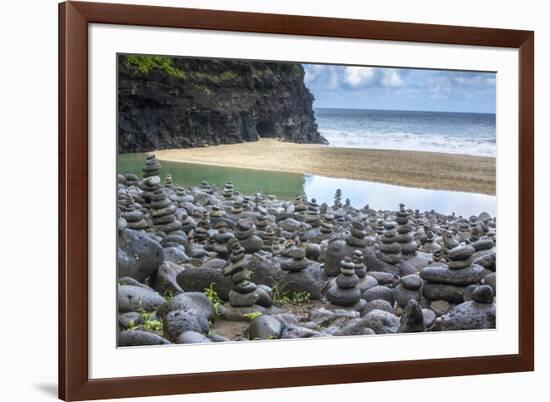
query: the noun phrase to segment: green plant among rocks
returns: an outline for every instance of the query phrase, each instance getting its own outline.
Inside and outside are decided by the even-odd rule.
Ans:
[[[215,313],[218,315],[219,313],[219,309],[223,302],[216,291],[213,287],[215,283],[211,283],[209,287],[204,289],[204,292],[209,301],[211,302],[214,308]]]
[[[186,77],[186,73],[174,66],[171,58],[164,56],[155,56],[133,55],[127,55],[127,65],[135,66],[141,74],[147,75],[148,74],[155,69],[161,70],[168,75],[176,78],[185,79]]]
[[[243,314],[243,317],[247,318],[249,321],[253,321],[263,315],[261,314],[263,313],[255,311],[257,312],[254,312]]]
[[[163,325],[161,321],[159,320],[149,320],[145,322],[143,326],[146,331],[148,331],[158,333],[162,333],[163,329]]]

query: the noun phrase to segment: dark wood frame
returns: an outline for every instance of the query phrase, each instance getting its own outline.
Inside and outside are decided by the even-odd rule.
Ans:
[[[344,383],[526,371],[534,371],[534,93],[534,32],[527,31],[311,17],[97,3],[67,2],[59,5],[59,398],[66,400],[75,400],[221,391]],[[519,240],[519,354],[509,355],[286,368],[192,374],[96,379],[88,378],[88,47],[88,23],[98,23],[251,32],[349,38],[519,48],[519,225],[522,231]]]

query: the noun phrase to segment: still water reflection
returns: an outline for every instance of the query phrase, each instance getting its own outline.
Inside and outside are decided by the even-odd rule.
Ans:
[[[161,161],[161,177],[171,174],[175,184],[186,186],[198,185],[203,179],[221,188],[226,180],[232,180],[237,190],[244,194],[253,194],[260,190],[268,194],[275,194],[279,199],[291,200],[298,194],[305,192],[309,198],[316,198],[319,203],[332,202],[335,191],[339,188],[343,191],[343,199],[349,198],[353,206],[361,207],[367,204],[373,209],[397,209],[400,202],[405,203],[409,209],[432,210],[446,214],[454,213],[467,217],[486,211],[493,217],[496,213],[496,197],[481,194],[416,188],[392,185],[372,182],[319,176],[246,169]],[[124,154],[117,157],[117,173],[134,173],[141,177],[145,154]]]

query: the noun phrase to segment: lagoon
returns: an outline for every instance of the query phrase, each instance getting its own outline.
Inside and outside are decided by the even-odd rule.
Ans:
[[[232,180],[236,189],[244,194],[254,194],[259,191],[274,195],[283,200],[292,200],[299,194],[304,193],[310,198],[316,198],[318,203],[331,203],[337,189],[342,189],[343,199],[349,198],[353,206],[360,208],[367,204],[374,209],[396,209],[399,203],[403,203],[409,208],[422,211],[433,210],[445,214],[454,213],[459,216],[469,217],[485,211],[492,216],[496,216],[496,197],[482,194],[441,190],[433,190],[380,183],[367,181],[336,178],[314,175],[279,172],[208,165],[161,161],[161,174],[163,178],[170,173],[175,184],[185,186],[197,186],[204,180],[221,188],[226,180]],[[135,154],[121,154],[117,156],[117,173],[133,173],[141,177],[146,154],[139,153]]]

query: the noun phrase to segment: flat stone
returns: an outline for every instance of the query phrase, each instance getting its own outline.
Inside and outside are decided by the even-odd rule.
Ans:
[[[385,300],[392,305],[394,304],[395,300],[393,292],[393,289],[385,286],[378,285],[367,290],[360,296],[368,302],[379,299]]]
[[[363,316],[369,312],[373,310],[381,310],[386,311],[393,314],[394,313],[394,309],[392,305],[387,301],[382,299],[375,299],[377,300],[373,300],[366,303],[361,312],[361,316]]]
[[[431,283],[425,283],[422,289],[423,295],[427,298],[431,300],[445,300],[451,303],[462,303],[464,300],[464,295],[465,287],[463,286],[450,285]]]
[[[452,307],[450,303],[448,301],[444,300],[435,300],[430,303],[430,309],[437,315],[435,316],[440,316],[447,313],[451,308]]]
[[[135,286],[129,286],[125,285],[123,286],[119,286],[117,290],[117,299],[118,311],[122,313],[131,312],[136,312],[142,310],[150,312],[156,310],[156,308],[166,301],[165,299],[157,293],[151,289]]]
[[[464,245],[466,246],[458,246],[449,250],[448,255],[451,260],[464,260],[469,258],[475,251],[473,247],[469,245]]]
[[[419,290],[422,285],[422,279],[417,275],[408,275],[400,278],[400,283],[405,289],[414,290]]]
[[[478,283],[486,276],[486,270],[482,267],[478,265],[471,265],[470,267],[462,269],[451,270],[443,266],[430,266],[423,269],[420,273],[421,278],[430,282],[435,283],[454,285],[459,285],[463,286]]]
[[[359,300],[361,296],[360,290],[357,288],[343,289],[336,286],[332,286],[327,290],[326,295],[327,300],[334,304],[338,306],[352,306],[356,304]]]
[[[260,296],[257,292],[254,291],[250,293],[239,293],[233,290],[229,291],[229,302],[231,306],[236,307],[249,307],[255,304],[259,300]]]

